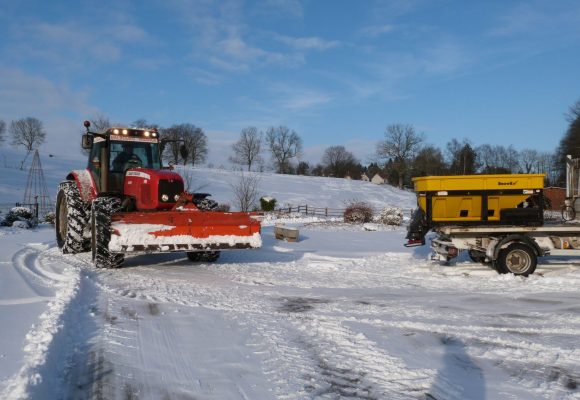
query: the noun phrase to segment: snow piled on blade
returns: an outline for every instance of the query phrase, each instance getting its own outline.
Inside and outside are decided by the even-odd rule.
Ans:
[[[120,233],[111,235],[111,240],[109,244],[109,250],[115,252],[124,251],[131,251],[132,246],[142,246],[159,245],[163,251],[163,246],[176,245],[186,245],[204,247],[210,247],[213,245],[227,245],[234,247],[239,244],[244,245],[248,245],[253,248],[259,248],[263,244],[259,233],[245,236],[231,235],[211,235],[205,238],[201,238],[188,235],[156,236],[154,232],[173,230],[174,226],[158,224],[128,224],[121,222],[114,222],[111,227]]]
[[[24,362],[18,373],[7,381],[5,389],[0,394],[0,398],[17,400],[29,398],[28,389],[32,386],[40,384],[42,380],[40,369],[46,362],[48,352],[55,336],[63,327],[61,318],[66,311],[68,305],[78,292],[80,275],[76,269],[70,267],[63,270],[61,278],[55,284],[56,293],[54,299],[48,303],[46,311],[40,315],[38,324],[33,325],[31,330],[26,335],[24,349]]]

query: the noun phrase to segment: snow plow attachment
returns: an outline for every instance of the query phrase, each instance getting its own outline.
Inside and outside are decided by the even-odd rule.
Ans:
[[[248,213],[208,212],[188,211],[172,211],[148,213],[144,212],[118,213],[111,214],[111,237],[108,247],[110,252],[118,253],[141,252],[202,251],[234,249],[257,248],[261,247],[260,224],[255,215]]]

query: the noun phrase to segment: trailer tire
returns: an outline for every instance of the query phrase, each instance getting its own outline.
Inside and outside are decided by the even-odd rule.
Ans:
[[[515,275],[527,276],[534,273],[537,265],[537,256],[533,248],[523,243],[512,243],[504,249],[500,250],[498,258],[494,264],[498,272],[502,274],[511,273]]]
[[[91,215],[91,229],[92,233],[91,240],[92,259],[96,268],[115,268],[120,267],[124,260],[124,255],[121,253],[113,253],[109,251],[109,244],[111,237],[111,214],[119,210],[121,206],[120,199],[113,197],[101,197],[94,200],[92,204]]]
[[[64,254],[74,254],[89,250],[90,246],[90,242],[86,238],[85,232],[88,228],[89,223],[87,214],[77,185],[75,181],[64,181],[59,184],[59,190],[57,196],[55,222],[56,239],[58,246]]]
[[[195,252],[188,252],[186,253],[189,260],[193,262],[215,262],[219,259],[220,255],[220,251],[197,251]]]
[[[471,260],[476,263],[479,263],[483,265],[489,265],[490,263],[486,261],[486,254],[483,252],[475,250],[470,250],[469,249],[468,254]]]

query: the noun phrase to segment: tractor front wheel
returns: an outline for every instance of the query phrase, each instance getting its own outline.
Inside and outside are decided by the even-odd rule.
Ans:
[[[121,205],[120,199],[113,197],[101,197],[94,200],[92,204],[91,215],[91,227],[92,232],[91,245],[93,262],[96,268],[117,268],[124,262],[124,255],[113,253],[109,251],[109,243],[111,239],[111,214],[119,210]]]
[[[65,181],[60,183],[57,196],[55,221],[56,239],[58,245],[64,254],[74,254],[87,251],[89,247],[89,243],[84,234],[88,227],[88,216],[81,198],[76,181]]]

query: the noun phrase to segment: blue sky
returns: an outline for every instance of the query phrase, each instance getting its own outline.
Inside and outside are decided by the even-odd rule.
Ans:
[[[264,129],[272,125],[285,125],[297,131],[304,140],[304,160],[318,162],[325,147],[343,144],[366,163],[389,123],[409,123],[425,134],[428,143],[443,147],[451,138],[468,139],[475,145],[486,143],[553,151],[566,128],[565,112],[580,96],[580,3],[576,1],[401,1],[317,1],[275,0],[255,1],[128,1],[63,1],[25,0],[3,3],[0,12],[0,118],[6,121],[31,115],[42,119],[48,131],[46,151],[65,157],[77,153],[82,120],[101,114],[126,125],[140,117],[164,126],[188,121],[205,129],[209,139],[209,163],[224,164],[241,129],[251,125]]]

